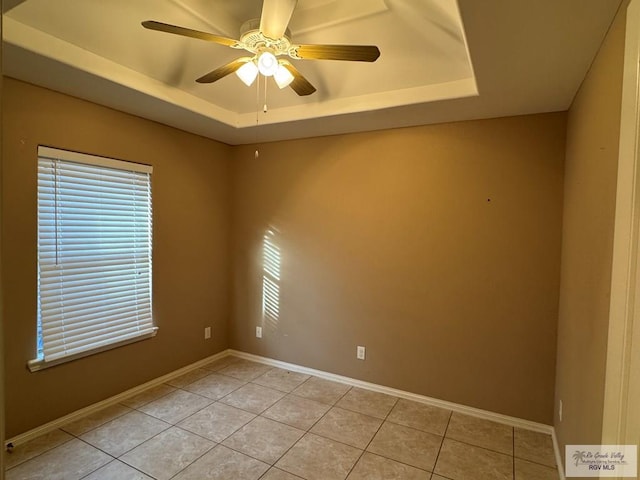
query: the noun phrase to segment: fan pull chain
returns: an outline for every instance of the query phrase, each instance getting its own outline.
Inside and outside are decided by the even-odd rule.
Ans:
[[[258,75],[257,82],[256,107],[256,145],[255,158],[257,159],[259,156],[258,135],[259,115],[260,88],[261,75]],[[264,78],[264,97],[263,112],[265,115],[268,111],[267,100],[267,91],[268,83],[267,78]]]
[[[268,110],[267,103],[267,87],[268,83],[267,78],[265,78],[264,85],[264,101],[263,112],[266,114]]]
[[[256,86],[256,117],[255,144],[256,142],[255,158],[258,159],[259,157],[258,134],[259,118],[259,112],[260,90],[260,75],[258,75]]]

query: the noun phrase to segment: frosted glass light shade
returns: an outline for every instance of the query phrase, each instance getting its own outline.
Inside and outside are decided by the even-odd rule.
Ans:
[[[279,64],[274,75],[274,79],[280,89],[282,89],[290,85],[294,79],[294,77],[288,69],[283,65]]]
[[[236,74],[247,86],[251,86],[255,80],[259,72],[258,68],[253,61],[249,61],[243,65],[237,70],[236,69]]]
[[[272,53],[268,51],[264,51],[259,55],[258,60],[258,66],[259,72],[263,75],[268,77],[274,75],[278,67],[278,62],[276,57]]]

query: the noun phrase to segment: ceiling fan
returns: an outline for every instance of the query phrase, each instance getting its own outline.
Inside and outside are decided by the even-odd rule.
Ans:
[[[195,38],[247,51],[253,55],[238,58],[204,75],[195,81],[202,83],[212,83],[234,72],[248,87],[252,84],[259,73],[266,77],[273,76],[280,89],[289,86],[300,96],[313,94],[317,90],[288,60],[279,57],[287,56],[293,59],[331,60],[375,62],[380,55],[379,47],[360,45],[298,45],[291,42],[290,33],[287,27],[298,0],[263,0],[261,18],[247,21],[242,25],[240,39],[236,40],[200,31],[151,20],[142,22],[142,26],[148,29]]]

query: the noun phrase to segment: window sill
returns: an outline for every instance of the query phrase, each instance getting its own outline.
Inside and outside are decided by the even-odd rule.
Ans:
[[[152,332],[124,340],[123,341],[107,345],[94,349],[63,357],[48,361],[44,359],[36,359],[28,361],[27,366],[30,372],[35,372],[75,360],[98,353],[109,350],[154,337],[157,333],[158,327],[154,327]]]

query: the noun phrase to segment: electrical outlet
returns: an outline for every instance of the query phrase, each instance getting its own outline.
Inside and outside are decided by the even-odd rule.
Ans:
[[[204,338],[206,339],[210,339],[211,337],[211,327],[205,327],[204,332]]]
[[[262,338],[262,327],[258,326],[256,328],[256,337],[258,338]]]
[[[365,360],[365,347],[363,346],[357,346],[357,359],[364,360]]]
[[[563,404],[562,400],[559,400],[559,409],[558,413],[559,417],[559,421],[562,422],[563,416]]]

